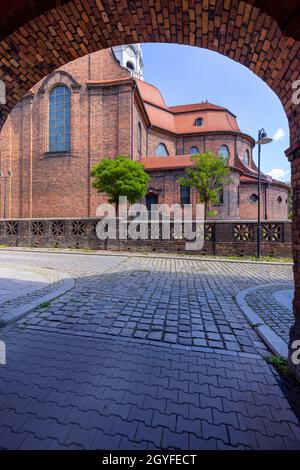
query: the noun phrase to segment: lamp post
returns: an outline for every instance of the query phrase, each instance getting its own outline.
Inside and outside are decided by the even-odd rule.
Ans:
[[[258,131],[258,141],[256,142],[258,145],[258,201],[257,199],[258,205],[257,230],[257,256],[258,260],[261,256],[261,146],[264,145],[271,143],[273,139],[268,137],[266,132],[264,128]]]
[[[3,175],[5,174],[0,170],[0,178],[3,179],[4,183],[4,192],[3,205],[4,203],[3,212],[3,219],[6,219],[6,215],[7,197],[7,179],[12,177],[13,175],[11,170],[8,170],[7,175]]]

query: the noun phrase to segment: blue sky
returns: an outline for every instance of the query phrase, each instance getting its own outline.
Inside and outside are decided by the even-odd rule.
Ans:
[[[272,90],[258,77],[245,67],[217,53],[200,48],[170,44],[143,44],[145,80],[155,85],[160,89],[167,105],[195,103],[207,100],[212,103],[226,107],[237,116],[239,125],[242,131],[256,138],[258,129],[264,127],[269,135],[276,138],[275,142],[263,147],[262,156],[262,172],[271,173],[276,178],[285,181],[290,181],[290,165],[284,153],[289,146],[289,132],[287,119],[280,101]],[[257,147],[254,151],[255,161],[257,156]]]

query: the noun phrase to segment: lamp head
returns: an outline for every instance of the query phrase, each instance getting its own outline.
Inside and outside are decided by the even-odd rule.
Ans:
[[[260,130],[258,136],[259,134],[259,140],[258,138],[257,144],[261,145],[265,145],[270,143],[274,140],[273,139],[268,137],[266,132],[265,129],[261,129],[263,130]]]

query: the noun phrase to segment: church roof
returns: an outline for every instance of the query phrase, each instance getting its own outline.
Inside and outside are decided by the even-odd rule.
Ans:
[[[162,157],[154,156],[142,158],[140,161],[144,166],[146,170],[156,170],[179,169],[183,169],[189,167],[193,165],[193,163],[190,158],[190,155],[178,155],[174,156],[164,156]]]
[[[144,101],[152,105],[157,106],[163,109],[168,110],[168,108],[165,103],[161,93],[155,86],[144,81],[137,79],[136,80],[137,84],[141,95]]]
[[[152,126],[177,134],[184,134],[214,132],[241,132],[236,120],[236,116],[225,108],[211,103],[206,102],[167,107],[160,91],[154,86],[146,82],[140,80],[136,80],[137,85]],[[199,117],[203,119],[203,125],[200,127],[195,126],[195,120]]]

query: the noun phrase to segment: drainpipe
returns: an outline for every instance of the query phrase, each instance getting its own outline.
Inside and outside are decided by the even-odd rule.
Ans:
[[[87,116],[88,120],[88,149],[87,176],[88,185],[87,200],[87,215],[89,219],[91,215],[90,206],[91,208],[91,183],[90,185],[91,179],[90,175],[91,169],[91,134],[90,136],[91,130],[91,117],[90,115],[91,111],[90,94],[90,90],[87,86],[88,108]],[[88,59],[88,73],[89,81],[91,78],[91,57],[89,54]]]
[[[266,184],[265,187],[265,196],[264,200],[265,208],[265,220],[268,220],[268,214],[267,199],[267,194],[268,184]]]
[[[134,110],[133,99],[136,82],[134,82],[131,91],[131,117],[130,142],[130,151],[131,155],[130,156],[131,160],[133,160],[134,142],[133,135],[134,131],[133,127],[134,115]]]

